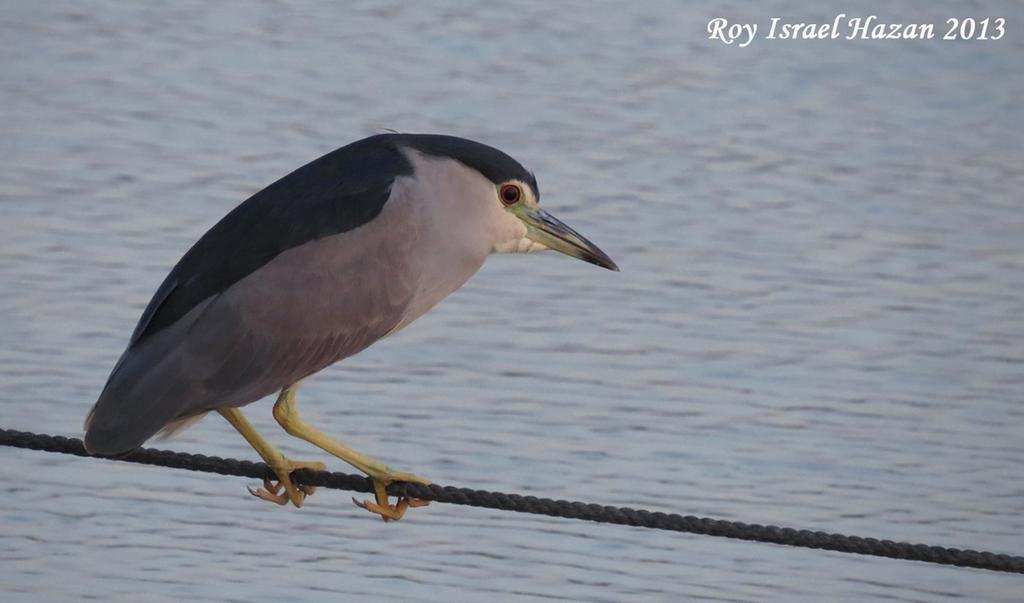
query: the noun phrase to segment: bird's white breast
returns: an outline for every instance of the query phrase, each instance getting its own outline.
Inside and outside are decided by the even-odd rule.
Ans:
[[[408,254],[405,259],[417,285],[401,322],[394,330],[399,330],[428,311],[460,287],[478,271],[493,248],[493,222],[506,212],[496,209],[487,201],[494,198],[494,185],[477,172],[454,160],[426,156],[410,149],[407,153],[414,167],[414,175],[397,178],[385,210],[412,238],[407,247]]]

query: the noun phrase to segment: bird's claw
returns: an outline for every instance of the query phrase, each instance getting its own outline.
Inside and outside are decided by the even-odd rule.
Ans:
[[[265,479],[262,488],[256,488],[248,487],[249,493],[258,498],[281,505],[286,505],[290,502],[297,508],[302,507],[307,496],[312,495],[317,487],[304,484],[295,484],[291,481],[290,474],[297,469],[309,469],[321,471],[327,467],[323,462],[314,462],[292,461],[282,457],[281,462],[272,465],[278,480]]]
[[[406,482],[426,484],[430,481],[410,473],[387,470],[386,474],[379,476],[371,476],[376,502],[365,500],[361,502],[354,498],[352,500],[358,506],[366,510],[379,515],[386,522],[400,520],[408,509],[430,505],[430,500],[412,498],[404,495],[399,496],[396,504],[390,504],[386,486],[394,482]]]
[[[249,493],[258,498],[281,505],[286,505],[294,500],[285,493],[282,495],[279,491],[281,487],[279,482],[272,482],[266,479],[262,488],[254,488],[251,486],[247,486]],[[305,494],[300,492],[294,501],[296,507],[301,507],[304,502]]]
[[[292,501],[279,481],[264,480],[263,487],[259,488],[247,487],[250,494],[267,501],[282,505],[286,505]],[[295,484],[295,487],[298,491],[298,503],[295,507],[301,507],[305,497],[312,495],[315,491],[317,487],[304,484]]]
[[[353,497],[353,503],[362,508],[373,513],[380,515],[384,522],[400,520],[408,509],[430,505],[430,500],[411,498],[404,496],[400,496],[396,504],[386,503],[382,505],[366,500],[360,501]]]

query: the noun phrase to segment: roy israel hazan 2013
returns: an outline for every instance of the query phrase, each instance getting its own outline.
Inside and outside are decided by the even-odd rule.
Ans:
[[[936,31],[934,23],[890,23],[881,21],[876,15],[861,17],[849,17],[844,12],[835,16],[832,21],[823,23],[789,22],[780,17],[771,17],[764,38],[768,40],[854,39],[871,40],[895,39],[902,40],[916,39],[921,40],[936,38]],[[730,23],[726,18],[718,17],[708,21],[707,29],[710,39],[719,40],[726,44],[736,43],[741,47],[746,47],[757,36],[759,25],[755,23]]]

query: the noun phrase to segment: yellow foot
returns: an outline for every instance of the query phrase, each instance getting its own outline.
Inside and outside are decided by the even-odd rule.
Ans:
[[[384,472],[370,476],[373,481],[376,502],[352,500],[356,505],[366,510],[379,515],[385,522],[400,520],[409,508],[414,508],[428,505],[431,501],[401,496],[395,504],[390,504],[387,492],[387,486],[395,482],[405,482],[425,484],[430,484],[430,481],[410,473],[392,471],[389,469]]]
[[[327,466],[321,462],[292,461],[282,456],[279,461],[271,464],[278,478],[278,481],[264,480],[263,488],[254,489],[250,487],[249,492],[253,495],[264,500],[276,503],[280,505],[287,505],[290,501],[297,509],[303,506],[305,498],[315,492],[316,488],[312,486],[302,485],[295,485],[291,480],[290,475],[292,471],[299,469],[309,469],[323,471]]]

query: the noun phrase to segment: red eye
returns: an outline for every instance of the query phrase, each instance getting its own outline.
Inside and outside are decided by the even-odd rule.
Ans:
[[[501,186],[500,191],[500,198],[503,204],[507,206],[513,205],[519,201],[521,196],[521,190],[517,185],[511,184],[506,184]]]

